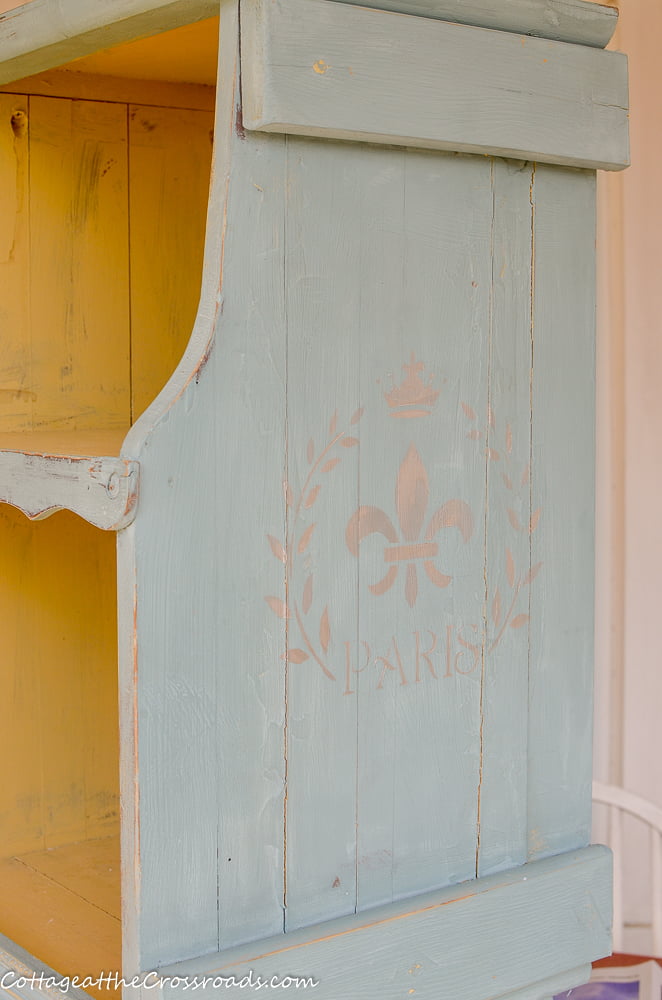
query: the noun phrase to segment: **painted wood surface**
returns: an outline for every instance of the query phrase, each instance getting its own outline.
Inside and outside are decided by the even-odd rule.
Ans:
[[[252,970],[253,977],[289,976],[312,977],[319,982],[313,994],[333,1000],[351,985],[353,998],[397,998],[410,994],[442,1000],[482,1000],[523,996],[541,1000],[545,994],[530,985],[574,969],[575,985],[589,975],[588,967],[576,968],[609,948],[611,906],[607,878],[611,854],[606,848],[592,847],[436,893],[427,893],[402,903],[374,909],[368,913],[332,921],[288,935],[160,970],[165,976],[233,976],[239,981]],[[186,995],[174,984],[164,987],[163,996]],[[555,979],[546,988],[562,988]]]
[[[535,295],[533,319],[531,504],[533,515],[540,511],[535,531],[531,533],[531,564],[545,563],[537,587],[531,589],[528,780],[529,784],[529,856],[534,858],[571,849],[589,840],[591,825],[591,782],[594,547],[594,353],[595,277],[594,248],[595,176],[587,173],[538,167],[535,176]],[[565,211],[558,212],[559,197],[564,199]]]
[[[523,863],[528,855],[530,817],[561,851],[587,843],[585,733],[591,698],[585,684],[572,694],[563,677],[590,670],[590,648],[582,644],[580,661],[538,658],[529,626],[562,565],[577,575],[573,614],[590,626],[591,608],[573,552],[589,497],[584,472],[576,476],[576,528],[541,543],[540,481],[556,475],[569,432],[540,391],[562,396],[560,356],[548,352],[579,328],[589,344],[591,284],[566,296],[563,334],[547,304],[561,295],[557,266],[568,284],[576,253],[591,254],[593,216],[590,174],[466,156],[246,132],[237,116],[235,6],[224,5],[225,34],[208,252],[202,305],[189,349],[170,383],[130,433],[123,451],[141,461],[144,505],[119,540],[120,563],[125,826],[125,965],[130,973],[201,950],[224,949],[336,917]],[[543,690],[552,706],[572,697],[577,730],[564,725],[563,789],[574,805],[553,815],[539,804],[554,746],[552,717],[541,720]],[[578,355],[568,405],[575,421],[591,422],[591,396],[575,390],[592,375],[591,352]],[[542,241],[557,263],[541,267],[535,243],[564,199],[566,182],[573,215]],[[559,607],[546,595],[549,630],[566,635]],[[537,368],[537,321],[545,364]],[[534,183],[540,169],[559,186]],[[568,960],[566,970],[589,960],[585,953]],[[533,995],[526,981],[505,988]]]
[[[362,0],[361,6],[374,8],[504,31],[547,38],[554,40],[603,48],[607,45],[615,30],[618,18],[618,9],[581,0],[512,0],[496,5],[490,0]],[[343,4],[352,0],[337,0]]]
[[[153,401],[155,394],[166,382],[179,361],[195,319],[199,298],[213,136],[213,118],[207,111],[164,109],[132,104],[129,108],[130,279],[132,342],[131,423]],[[154,255],[158,246],[159,265],[155,266]]]
[[[54,3],[50,0],[34,0],[0,16],[0,81],[4,83],[50,69],[99,50],[215,16],[218,12],[218,0],[113,0],[112,4],[91,5],[85,0],[66,0],[62,3]]]
[[[45,980],[53,977],[60,978],[57,974],[43,963],[36,962],[32,956],[9,939],[0,934],[0,978],[11,984],[12,995],[23,1000],[33,1000],[39,996],[46,997],[50,1000],[62,1000],[63,994],[61,989],[51,984],[45,984],[39,992],[32,988],[31,978],[34,971],[38,974],[44,972]],[[87,1000],[89,995],[78,989],[70,989],[66,995],[69,1000]],[[31,980],[26,984],[24,980]]]
[[[622,54],[436,21],[319,0],[245,0],[242,26],[244,126],[252,129],[507,156],[592,168],[621,169],[629,163],[627,128],[627,62]]]
[[[87,458],[8,451],[0,451],[0,501],[14,505],[31,519],[41,519],[63,509],[71,510],[95,526],[107,530],[119,530],[127,526],[135,515],[139,485],[139,463],[116,458]]]

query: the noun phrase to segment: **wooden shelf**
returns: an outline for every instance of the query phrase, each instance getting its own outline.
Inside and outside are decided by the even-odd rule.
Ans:
[[[0,434],[0,501],[14,505],[31,519],[40,519],[63,509],[71,510],[99,528],[107,530],[118,530],[128,525],[134,518],[138,490],[139,468],[138,462],[118,457],[125,430],[119,429],[106,431],[39,431],[23,433]]]
[[[113,972],[121,967],[119,836],[71,844],[49,850],[34,852],[0,862],[0,932],[13,940],[19,940],[26,949],[61,975],[98,976],[102,972]],[[108,990],[91,990],[92,995],[108,997]]]

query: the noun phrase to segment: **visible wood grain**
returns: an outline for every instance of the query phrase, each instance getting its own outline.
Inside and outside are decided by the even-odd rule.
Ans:
[[[31,309],[33,425],[75,429],[99,426],[127,426],[129,414],[129,340],[127,166],[126,115],[121,107],[109,104],[32,97],[29,109],[30,124]]]
[[[573,0],[513,0],[497,5],[488,0],[362,0],[362,6],[510,32],[522,35],[532,35],[554,40],[604,48],[614,33],[618,18],[618,10],[604,5]],[[346,4],[351,0],[337,0]]]
[[[622,54],[436,21],[318,0],[248,0],[242,20],[244,126],[251,129],[498,155],[595,168],[620,169],[629,163],[627,128],[627,63]]]
[[[2,684],[11,695],[11,709],[0,732],[1,758],[8,762],[3,779],[3,799],[0,811],[3,851],[10,855],[106,834],[117,820],[117,704],[114,564],[114,537],[97,530],[71,514],[62,513],[37,525],[29,523],[20,512],[4,506],[0,524],[2,535],[2,567],[0,603],[3,637]]]
[[[0,86],[0,93],[66,98],[125,104],[137,104],[159,107],[214,111],[215,88],[207,85],[136,79],[64,69],[56,69]]]
[[[533,512],[541,508],[540,520],[531,538],[531,563],[544,562],[544,568],[531,593],[529,708],[529,856],[535,858],[584,845],[590,838],[592,673],[593,658],[594,472],[595,175],[540,167],[536,170],[533,192],[535,204],[535,256],[532,385],[533,402],[531,492]],[[564,202],[564,212],[557,211],[560,197]]]
[[[530,372],[531,368],[531,304],[532,244],[531,165],[497,160],[493,165],[492,262],[491,283],[491,328],[489,348],[489,409],[481,426],[487,469],[487,517],[485,641],[481,739],[480,838],[477,860],[479,876],[525,863],[527,856],[526,813],[527,789],[527,730],[529,651],[528,624],[513,628],[523,614],[529,614],[529,588],[541,586],[537,581],[526,582],[531,565],[528,527],[530,519],[529,479],[531,420]],[[468,428],[476,422],[464,422]]]
[[[218,3],[213,0],[119,0],[111,5],[98,5],[91,7],[87,0],[69,0],[55,5],[51,0],[34,0],[0,17],[0,80],[4,83],[47,70],[99,50],[218,15]]]
[[[394,1000],[414,990],[421,995],[453,1000],[488,1000],[515,995],[521,989],[526,1000],[541,996],[529,985],[549,979],[548,987],[579,980],[586,957],[597,957],[609,951],[610,899],[608,884],[609,854],[604,847],[592,847],[456,887],[424,895],[347,918],[342,918],[215,956],[209,956],[160,970],[168,976],[207,975],[234,976],[237,982],[252,969],[254,976],[311,976],[319,982],[314,995],[333,1000],[340,996],[350,978],[353,998]],[[166,988],[167,996],[180,995],[176,984]]]
[[[136,106],[129,108],[130,190],[131,333],[132,337],[131,372],[132,412],[134,419],[145,409],[163,387],[182,356],[192,330],[197,310],[209,189],[213,128],[213,116],[208,112]]]
[[[0,189],[2,193],[2,211],[0,215],[0,280],[5,291],[0,306],[0,317],[3,333],[0,343],[0,425],[4,429],[22,429],[31,426],[34,397],[31,382],[30,350],[29,247],[29,160],[28,103],[24,96],[0,97]]]
[[[71,510],[97,527],[107,530],[120,530],[133,520],[138,499],[139,463],[116,458],[85,458],[56,455],[27,453],[23,451],[0,451],[0,501],[16,506],[32,519],[40,519],[63,509]]]
[[[10,939],[20,941],[24,949],[40,959],[33,965],[38,969],[43,962],[57,971],[60,975],[99,976],[101,972],[113,971],[120,966],[121,933],[119,920],[76,892],[56,882],[48,876],[18,860],[13,859],[0,863],[0,933]],[[96,997],[108,997],[108,991],[100,988],[90,988],[89,992]],[[10,953],[14,950],[8,942]]]

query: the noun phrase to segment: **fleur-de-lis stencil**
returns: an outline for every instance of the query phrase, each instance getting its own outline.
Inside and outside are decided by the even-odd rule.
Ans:
[[[382,579],[368,587],[374,595],[383,595],[394,585],[402,563],[406,564],[405,597],[411,608],[417,602],[418,590],[417,561],[422,561],[426,575],[435,586],[443,588],[451,583],[452,577],[439,571],[434,561],[438,554],[438,545],[434,540],[442,528],[457,528],[466,543],[473,533],[473,516],[466,502],[455,499],[449,501],[435,511],[423,532],[429,500],[429,480],[424,464],[415,446],[411,444],[401,465],[396,479],[395,504],[400,530],[399,535],[391,520],[383,510],[373,506],[360,506],[351,517],[346,528],[346,542],[350,552],[358,558],[360,543],[369,535],[377,533],[383,535],[390,544],[384,548],[384,561],[389,567]]]

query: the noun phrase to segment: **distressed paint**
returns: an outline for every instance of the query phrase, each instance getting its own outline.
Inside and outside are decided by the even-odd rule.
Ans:
[[[319,0],[246,0],[242,24],[244,125],[251,129],[516,157],[592,168],[621,169],[629,163],[627,121],[627,61],[622,54],[415,17]]]
[[[531,564],[544,561],[544,569],[531,593],[529,708],[528,811],[529,858],[536,858],[586,844],[590,838],[591,810],[592,668],[593,663],[594,461],[595,176],[590,173],[540,167],[536,171],[534,187],[535,293],[533,321],[531,506],[534,512],[545,507],[531,541]],[[558,212],[559,197],[564,199],[565,211]]]
[[[608,856],[592,849],[522,869],[528,807],[532,858],[586,844],[590,643],[586,534],[590,503],[590,440],[574,423],[591,412],[592,398],[581,389],[590,372],[591,295],[573,287],[578,274],[592,287],[592,174],[468,156],[244,131],[239,104],[237,3],[223,0],[214,175],[202,299],[191,341],[167,386],[141,417],[122,446],[123,460],[141,463],[141,499],[133,523],[119,533],[118,570],[123,821],[123,962],[126,975],[220,948],[220,963],[261,961],[267,948],[284,955],[300,944],[318,962],[330,997],[347,987],[375,934],[362,994],[400,995],[422,966],[428,994],[447,987],[452,997],[530,996],[577,981],[584,963],[608,950]],[[53,638],[45,624],[36,631],[25,693],[41,685],[48,708],[71,686],[59,759],[32,761],[46,772],[50,802],[82,759],[90,737],[70,721],[86,710],[85,694],[76,689],[76,655],[54,663],[45,681],[35,666]],[[529,451],[534,461],[520,506],[511,506],[500,463]],[[493,611],[496,584],[522,593],[530,573],[531,630],[518,605]],[[54,561],[46,577],[56,622],[72,603]],[[52,837],[79,829],[86,810],[77,800]],[[525,674],[530,671],[529,723],[512,725],[513,696],[525,714]],[[318,56],[310,66],[316,80],[333,80],[334,59]],[[92,632],[99,624],[79,590],[75,612]],[[503,512],[519,541],[503,564]],[[580,522],[557,473],[571,468]],[[409,20],[367,10],[363,15],[398,26]],[[377,930],[372,915],[353,912],[386,902]],[[567,415],[554,408],[568,385],[572,404]],[[562,574],[570,572],[575,590],[557,595]],[[467,885],[422,898],[419,893],[461,881]],[[536,514],[544,496],[563,516]],[[515,865],[515,870],[475,881],[475,876]],[[552,786],[563,790],[551,807],[545,798]],[[252,939],[264,942],[241,952],[228,951]],[[574,352],[577,368],[566,378],[567,359]]]
[[[589,967],[582,964],[609,948],[611,903],[607,877],[611,853],[604,847],[593,847],[437,892],[423,894],[402,903],[376,908],[366,913],[327,922],[289,935],[159,970],[169,976],[235,976],[238,981],[253,969],[253,976],[312,976],[319,982],[314,995],[333,1000],[351,983],[352,997],[368,1000],[376,995],[389,1000],[409,995],[455,1000],[536,1000],[588,977]],[[163,989],[163,996],[186,995],[174,984]]]

